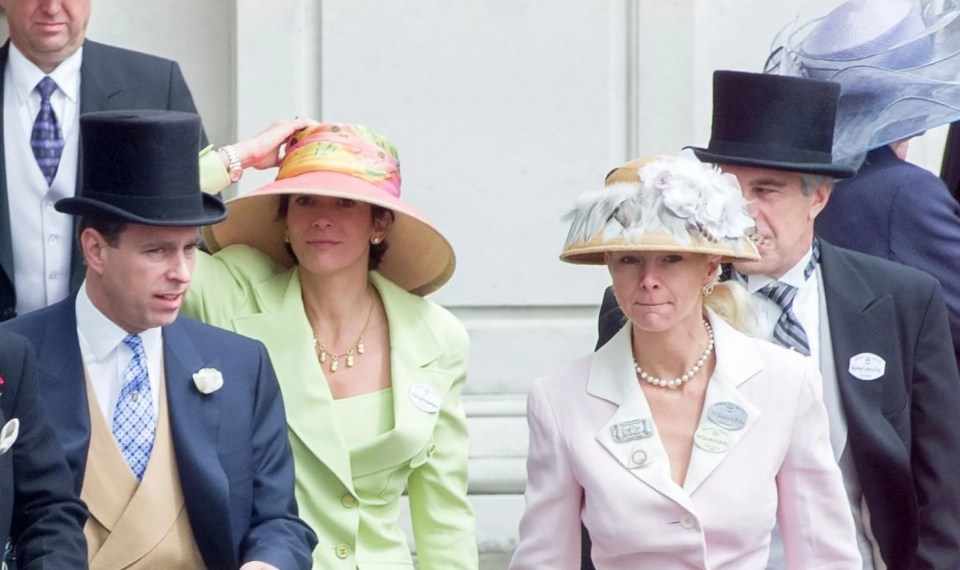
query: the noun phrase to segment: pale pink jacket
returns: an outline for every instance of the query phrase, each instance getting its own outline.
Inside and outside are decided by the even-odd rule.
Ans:
[[[855,541],[854,525],[838,467],[831,450],[820,376],[811,359],[740,333],[711,313],[716,342],[717,366],[707,388],[701,426],[710,425],[705,412],[716,402],[733,402],[749,413],[744,428],[730,431],[733,443],[727,452],[709,452],[694,446],[684,486],[677,485],[671,478],[667,455],[658,435],[617,444],[611,429],[623,422],[653,417],[633,369],[629,325],[595,354],[581,358],[557,373],[534,381],[528,400],[530,439],[525,512],[520,524],[520,541],[510,566],[512,570],[576,570],[580,568],[581,518],[591,533],[596,570],[681,569],[732,570],[763,570],[767,563],[772,527],[779,522],[790,570],[860,570],[862,565]]]

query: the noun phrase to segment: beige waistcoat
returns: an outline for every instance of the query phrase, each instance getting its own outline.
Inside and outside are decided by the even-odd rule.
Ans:
[[[81,496],[89,508],[90,516],[84,528],[91,570],[147,570],[202,569],[204,564],[194,539],[185,506],[172,442],[164,376],[159,383],[159,415],[151,457],[142,480],[139,484],[129,467],[96,400],[90,379],[86,379],[91,430],[87,461]]]

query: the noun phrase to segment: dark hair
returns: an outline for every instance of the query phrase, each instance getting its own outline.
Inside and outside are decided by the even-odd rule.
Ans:
[[[85,229],[89,228],[98,232],[111,247],[117,247],[122,233],[126,229],[127,223],[119,219],[107,216],[94,214],[80,217],[77,226],[77,242]]]
[[[389,245],[385,239],[377,244],[371,244],[368,259],[368,269],[373,270],[377,269],[381,263]],[[392,222],[395,218],[393,211],[378,205],[370,204],[371,208],[371,218],[374,222],[379,219],[385,219],[389,218]],[[289,200],[295,196],[292,194],[280,195],[277,213],[275,220],[280,221],[285,220],[289,211]],[[292,258],[298,263],[299,262],[294,252],[289,243],[285,243],[285,248]]]

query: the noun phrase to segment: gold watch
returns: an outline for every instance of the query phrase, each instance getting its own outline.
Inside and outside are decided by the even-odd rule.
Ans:
[[[233,146],[229,145],[226,145],[220,148],[224,153],[228,160],[227,172],[230,182],[234,183],[240,180],[243,174],[243,169],[239,154]]]

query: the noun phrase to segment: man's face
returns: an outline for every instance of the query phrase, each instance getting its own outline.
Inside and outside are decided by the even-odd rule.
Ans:
[[[721,165],[722,170],[735,175],[748,202],[748,211],[756,222],[756,233],[754,237],[761,257],[760,261],[743,261],[734,264],[736,270],[745,275],[758,274],[777,279],[783,275],[799,261],[809,248],[813,239],[815,218],[827,203],[830,190],[829,184],[816,188],[809,196],[803,193],[800,173],[745,166]]]
[[[26,57],[46,73],[50,72],[64,60],[75,52],[83,43],[90,13],[90,0],[0,0],[0,4],[6,11],[11,40]]]
[[[115,245],[111,245],[95,230],[87,227],[81,235],[81,244],[88,267],[87,289],[92,301],[105,315],[130,334],[137,334],[147,329],[171,324],[176,318],[188,288],[196,260],[196,254],[199,242],[199,233],[197,227],[160,227],[130,224],[124,229]]]

